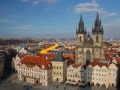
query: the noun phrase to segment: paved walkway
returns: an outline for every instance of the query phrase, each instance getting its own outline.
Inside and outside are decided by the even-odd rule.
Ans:
[[[105,89],[107,88],[93,87],[88,87],[88,86],[84,88],[81,88],[77,86],[73,86],[64,84],[56,83],[52,82],[51,85],[47,86],[48,87],[42,86],[35,86],[35,85],[23,82],[17,79],[17,75],[15,74],[13,75],[9,78],[6,80],[1,82],[0,85],[0,90],[118,90],[114,88]]]

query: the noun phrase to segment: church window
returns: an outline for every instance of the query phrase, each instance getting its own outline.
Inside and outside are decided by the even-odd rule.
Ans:
[[[100,37],[96,36],[96,42],[99,42],[99,38]]]
[[[60,68],[61,70],[61,67]]]
[[[80,43],[82,40],[81,39],[81,35],[80,38]]]
[[[81,54],[81,51],[78,53]]]

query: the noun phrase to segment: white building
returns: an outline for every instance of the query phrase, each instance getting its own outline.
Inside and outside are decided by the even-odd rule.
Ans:
[[[79,85],[84,84],[85,80],[85,75],[84,77],[85,74],[84,67],[83,67],[80,65],[73,64],[73,65],[68,66],[67,71],[67,79],[66,83],[68,84]]]
[[[117,72],[118,68],[117,68],[116,64],[112,63],[106,63],[100,62],[96,60],[94,60],[91,64],[86,67],[86,84],[91,84],[99,86],[106,86],[104,87],[112,86],[116,86],[117,80]]]
[[[86,66],[76,65],[75,64],[71,65],[67,68],[67,79],[66,83],[76,85],[83,85],[85,83],[87,85],[103,86],[108,88],[108,86],[116,86],[117,80],[117,74],[118,66],[117,68],[116,64],[112,63],[104,63],[97,60],[92,61],[94,62],[90,62],[92,63]]]
[[[13,62],[14,66],[13,64],[15,71],[17,71],[19,67],[18,68],[18,64],[21,64],[21,59],[19,55],[15,55],[17,56],[13,58]]]
[[[20,48],[18,52],[21,54],[27,54],[28,53],[26,49],[23,47],[21,48]]]
[[[47,60],[47,59],[46,55],[35,56],[27,55],[20,59],[20,61],[19,60],[19,58],[15,58],[17,59],[15,62],[15,66],[18,74],[18,79],[21,80],[22,80],[26,82],[33,83],[41,85],[46,86],[51,83],[52,79],[52,66],[50,60]],[[19,61],[19,62],[20,63],[16,62],[17,61]]]

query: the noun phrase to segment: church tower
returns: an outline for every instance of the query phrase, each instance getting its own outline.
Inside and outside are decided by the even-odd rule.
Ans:
[[[75,51],[76,55],[75,53],[75,57],[76,61],[75,60],[76,64],[82,64],[84,61],[84,55],[83,54],[84,52],[82,46],[83,48],[85,44],[86,32],[83,19],[82,16],[82,14],[80,18],[80,19],[77,30],[76,29],[77,41],[77,47]]]
[[[94,52],[94,58],[100,58],[104,55],[102,55],[103,51],[102,49],[103,37],[104,31],[103,30],[103,26],[101,25],[101,21],[99,17],[99,14],[97,13],[96,19],[94,23],[94,27],[92,29],[93,38],[94,46],[94,50],[95,54]]]
[[[85,42],[86,31],[84,26],[84,22],[82,16],[81,14],[81,16],[78,27],[76,31],[77,37],[77,42],[79,46],[83,46]]]
[[[102,24],[101,26],[101,21],[99,17],[99,16],[98,12],[96,18],[94,25],[93,29],[92,27],[92,32],[93,36],[94,46],[101,46],[101,45],[103,41],[103,35],[104,33]]]

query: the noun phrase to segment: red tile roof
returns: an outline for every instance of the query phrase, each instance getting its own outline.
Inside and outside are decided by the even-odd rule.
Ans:
[[[110,54],[104,54],[106,60],[112,60],[113,58],[114,57]]]
[[[114,55],[118,55],[118,53],[119,51],[111,48],[110,50],[106,50],[108,49],[104,50],[104,53],[106,60],[112,60]]]
[[[116,58],[117,64],[120,64],[120,58]]]
[[[42,65],[44,65],[44,69],[48,69],[52,67],[51,64],[51,60],[53,56],[51,55],[43,54],[39,54],[41,55],[27,55],[22,58],[21,59],[21,63],[23,64],[30,65],[34,65],[32,66],[36,65],[41,67],[42,69]]]
[[[101,59],[94,59],[91,63],[92,67],[95,67],[97,65],[100,67],[104,66],[108,67],[109,66],[108,63],[104,63],[99,60]]]
[[[74,55],[72,54],[66,54],[66,52],[63,56],[64,58],[74,60]]]
[[[71,65],[75,68],[77,68],[81,66],[81,64],[76,65],[76,64]]]
[[[119,46],[112,46],[112,48],[119,48]]]

